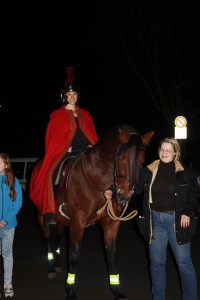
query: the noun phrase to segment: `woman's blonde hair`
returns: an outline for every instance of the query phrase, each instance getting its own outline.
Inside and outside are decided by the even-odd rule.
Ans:
[[[164,142],[169,143],[171,144],[175,153],[174,160],[175,161],[179,161],[181,155],[180,151],[180,147],[179,143],[175,138],[171,137],[167,137],[161,140],[159,145],[158,152],[159,152],[162,146],[162,145]]]
[[[4,153],[0,153],[0,157],[2,160],[6,165],[5,171],[5,175],[7,175],[7,181],[9,182],[7,182],[10,188],[10,192],[9,195],[11,199],[15,200],[16,198],[16,193],[14,187],[14,179],[15,181],[13,170],[11,165],[9,156],[8,155]]]

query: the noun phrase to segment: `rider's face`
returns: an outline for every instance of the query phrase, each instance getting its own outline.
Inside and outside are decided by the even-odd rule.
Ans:
[[[67,93],[66,94],[68,103],[71,104],[75,104],[77,102],[78,96],[77,92],[71,91]]]

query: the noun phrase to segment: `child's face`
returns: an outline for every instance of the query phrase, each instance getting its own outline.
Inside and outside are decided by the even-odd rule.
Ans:
[[[0,175],[4,175],[5,173],[6,165],[2,158],[0,158]]]

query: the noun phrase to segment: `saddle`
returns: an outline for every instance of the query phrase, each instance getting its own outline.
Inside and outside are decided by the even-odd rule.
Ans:
[[[82,152],[77,155],[73,155],[68,157],[61,163],[57,176],[55,184],[58,188],[57,189],[56,195],[61,196],[66,192],[68,184],[68,181],[71,169],[72,169],[76,162],[80,159],[83,154],[83,152]]]

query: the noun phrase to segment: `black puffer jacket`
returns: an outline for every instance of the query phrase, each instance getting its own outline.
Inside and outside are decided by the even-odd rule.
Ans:
[[[192,241],[192,237],[196,230],[198,220],[197,213],[197,205],[199,196],[197,180],[193,174],[189,169],[184,169],[180,162],[176,161],[175,164],[175,193],[176,199],[175,222],[175,226],[177,242],[181,245]],[[151,201],[152,203],[151,194],[151,188],[152,184],[157,172],[160,160],[156,160],[151,164],[141,170],[138,184],[134,187],[134,196],[138,194],[143,193],[143,210],[142,215],[137,217],[137,221],[141,235],[149,242],[151,241],[152,237],[152,212],[150,206]],[[186,228],[180,227],[180,223],[181,215],[186,215],[190,217],[190,226]]]

